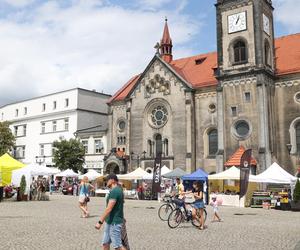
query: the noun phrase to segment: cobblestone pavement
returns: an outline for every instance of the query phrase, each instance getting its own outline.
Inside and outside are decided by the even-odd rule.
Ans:
[[[207,229],[203,231],[197,230],[189,222],[176,229],[169,229],[167,223],[160,221],[157,215],[157,211],[160,203],[152,201],[138,201],[126,200],[125,208],[130,245],[133,250],[150,249],[181,249],[248,249],[300,249],[300,213],[258,209],[221,207],[220,212],[224,222],[218,223],[210,223],[212,211],[208,206]],[[61,249],[65,250],[74,249],[100,249],[100,242],[103,232],[95,230],[94,226],[104,206],[104,198],[92,198],[89,204],[91,217],[87,219],[81,219],[76,197],[68,196],[53,195],[49,202],[6,202],[0,203],[0,216],[1,234],[0,249],[23,249],[36,250]]]

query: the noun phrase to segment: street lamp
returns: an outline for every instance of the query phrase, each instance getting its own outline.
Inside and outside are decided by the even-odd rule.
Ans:
[[[289,153],[290,154],[292,147],[292,145],[290,144],[286,144],[287,149]]]
[[[143,155],[143,159],[145,160],[145,156],[147,152],[145,151],[144,151],[140,154],[136,154],[133,152],[130,153],[130,159],[131,161],[135,160],[134,157],[135,154],[136,156],[136,157],[138,168],[140,167],[140,161],[141,155]]]
[[[37,156],[35,157],[36,161],[36,163],[38,163],[40,165],[45,162],[45,155],[41,156]]]

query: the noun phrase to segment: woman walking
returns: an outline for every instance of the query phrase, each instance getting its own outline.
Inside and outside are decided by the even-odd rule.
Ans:
[[[94,188],[88,181],[88,177],[84,176],[80,184],[79,189],[79,206],[82,212],[83,212],[81,217],[83,218],[87,218],[89,215],[87,204],[88,203],[90,199],[89,198],[89,193],[90,189],[94,189]]]
[[[202,230],[204,229],[204,210],[203,191],[203,185],[201,182],[197,182],[197,181],[193,183],[193,193],[195,200],[195,201],[193,205],[194,208],[192,213],[193,217],[193,218],[197,218],[197,211],[199,211],[199,213],[200,217],[198,217],[200,225],[199,229]]]

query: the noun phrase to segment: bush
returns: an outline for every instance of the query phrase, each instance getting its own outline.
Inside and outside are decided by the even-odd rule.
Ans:
[[[295,203],[296,202],[300,201],[300,183],[298,178],[297,180],[294,191],[293,195],[293,199]]]
[[[24,195],[26,188],[26,182],[25,175],[22,175],[20,185],[20,194],[21,196]]]

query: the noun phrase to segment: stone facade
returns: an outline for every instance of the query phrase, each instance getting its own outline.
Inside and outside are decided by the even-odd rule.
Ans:
[[[273,9],[271,0],[218,0],[216,5],[217,35],[217,46],[216,65],[209,68],[214,74],[217,83],[200,85],[189,76],[172,63],[172,41],[166,24],[161,45],[161,53],[156,54],[143,73],[127,84],[116,96],[126,92],[122,98],[113,97],[110,106],[109,130],[108,139],[110,147],[128,157],[128,172],[139,166],[151,171],[157,152],[161,151],[163,164],[171,168],[181,167],[189,173],[202,166],[208,173],[223,171],[225,163],[241,145],[253,150],[253,157],[258,161],[257,172],[264,171],[274,160],[294,174],[299,163],[300,143],[297,147],[296,127],[300,119],[300,88],[300,70],[286,74],[277,74],[273,20]],[[212,56],[208,54],[184,61],[187,65],[192,59],[195,67]],[[237,26],[234,32],[230,31],[232,25],[238,25],[244,17],[241,29]],[[200,71],[192,74],[208,74]],[[217,137],[217,145],[214,145],[214,137]]]

